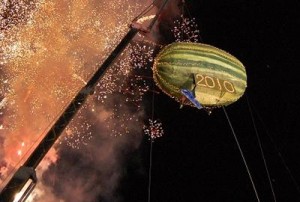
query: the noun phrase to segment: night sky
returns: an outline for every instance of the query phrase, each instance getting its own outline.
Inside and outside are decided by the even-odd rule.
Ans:
[[[300,7],[300,0],[273,1],[267,0],[186,0],[187,14],[196,19],[201,37],[201,42],[223,49],[238,58],[245,65],[248,79],[246,92],[237,102],[225,107],[229,120],[226,117],[222,108],[214,109],[210,115],[206,111],[187,106],[180,109],[180,104],[163,93],[155,86],[146,94],[143,104],[146,112],[145,123],[149,116],[162,123],[164,135],[151,142],[145,134],[137,149],[128,147],[133,144],[128,137],[128,143],[110,150],[117,150],[110,157],[113,166],[107,165],[108,161],[100,165],[101,161],[93,163],[93,158],[86,158],[90,154],[68,148],[59,153],[62,159],[67,162],[55,165],[40,179],[56,188],[56,194],[80,200],[76,193],[76,181],[95,182],[89,179],[96,178],[95,188],[99,188],[99,201],[106,202],[105,189],[109,190],[109,198],[121,199],[117,202],[148,202],[149,191],[152,202],[253,202],[258,201],[230,126],[231,123],[243,151],[260,201],[293,202],[300,201],[300,151],[299,108],[299,54],[298,47],[300,34],[297,30],[300,25],[300,18],[298,14]],[[97,141],[93,142],[93,148],[83,151],[97,151],[94,157],[104,155],[109,146],[107,142],[114,146],[123,139],[112,138],[114,142],[100,136],[97,140],[102,143],[96,146]],[[120,183],[105,182],[107,173],[115,173],[114,166],[121,178]],[[151,189],[149,190],[150,149],[152,144]],[[264,163],[266,162],[274,190],[273,194]],[[264,154],[265,162],[262,157],[260,145]],[[92,197],[98,197],[98,193],[92,193]],[[72,190],[69,194],[62,190]],[[86,175],[92,169],[97,170]],[[78,176],[71,175],[75,171]],[[52,182],[51,179],[61,179]],[[101,182],[107,186],[101,187]],[[112,191],[115,196],[110,196]],[[167,35],[165,42],[169,39]]]
[[[240,143],[246,159],[261,201],[274,201],[256,135],[256,130],[259,135],[272,181],[277,202],[291,202],[300,201],[300,163],[299,159],[300,151],[300,142],[298,125],[299,121],[298,69],[296,45],[299,40],[296,31],[300,24],[298,14],[300,7],[299,1],[293,0],[284,1],[238,0],[188,0],[187,5],[192,17],[195,17],[199,27],[203,43],[207,43],[227,51],[237,57],[245,65],[248,77],[248,85],[245,95],[235,103],[225,108],[227,112]],[[165,134],[153,142],[153,153],[151,191],[151,202],[182,201],[197,202],[201,201],[212,202],[228,201],[233,202],[248,202],[257,200],[244,164],[222,108],[214,110],[210,116],[205,111],[190,107],[179,108],[179,104],[164,94],[155,94],[154,101],[154,117],[162,122]],[[149,153],[150,141],[146,137],[138,150],[128,156],[123,178],[118,192],[122,194],[125,201],[147,201],[148,186]],[[149,106],[149,115],[152,95],[151,92],[144,104]]]

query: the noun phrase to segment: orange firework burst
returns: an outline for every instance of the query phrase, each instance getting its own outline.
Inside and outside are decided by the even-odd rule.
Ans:
[[[52,0],[48,1],[41,0],[21,1],[1,1],[0,12],[0,94],[0,142],[1,146],[0,177],[1,182],[7,175],[7,170],[11,170],[22,163],[41,139],[77,92],[90,77],[98,65],[102,63],[109,53],[121,39],[128,29],[128,25],[141,8],[137,0],[132,2],[118,0],[101,2],[85,0],[65,1]],[[71,147],[78,148],[77,143],[85,144],[91,139],[90,126],[95,123],[96,117],[101,116],[95,99],[89,99],[88,103],[83,110],[90,106],[88,111],[92,113],[94,120],[89,120],[81,110],[79,116],[83,117],[73,121],[65,137]]]

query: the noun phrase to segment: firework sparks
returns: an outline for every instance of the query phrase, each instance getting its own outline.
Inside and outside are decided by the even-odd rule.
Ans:
[[[24,160],[32,147],[48,130],[81,87],[88,81],[92,74],[119,42],[126,32],[131,21],[142,9],[140,0],[93,1],[85,0],[64,1],[52,0],[48,1],[40,0],[13,0],[11,1],[2,1],[0,8],[0,125],[0,182],[16,167]],[[97,141],[95,129],[103,125],[112,136],[118,136],[121,141],[125,134],[136,133],[142,129],[144,112],[142,105],[143,96],[150,89],[149,84],[144,75],[144,71],[151,71],[150,67],[153,61],[154,49],[158,45],[146,42],[141,35],[137,35],[142,39],[136,43],[132,43],[121,56],[120,60],[110,68],[96,87],[93,95],[78,113],[76,117],[66,129],[55,149],[65,151],[65,146],[72,148],[74,152],[80,152],[87,145]],[[149,126],[144,126],[144,131],[152,140],[163,135],[162,124],[156,120],[149,120]],[[114,151],[110,151],[110,155],[118,158]],[[55,156],[57,152],[49,152],[50,156]],[[152,16],[141,20],[148,20],[154,18]],[[47,163],[47,169],[50,163],[56,161],[52,160]],[[45,201],[41,195],[39,201]],[[101,153],[106,154],[107,150]],[[56,197],[52,197],[54,202]]]
[[[144,129],[144,133],[148,136],[150,137],[148,138],[152,141],[158,138],[163,136],[164,132],[162,125],[162,124],[159,120],[155,120],[149,119],[149,125],[146,125],[142,128]]]
[[[172,30],[176,42],[199,42],[200,34],[200,30],[199,32],[198,26],[194,18],[191,19],[183,16],[182,14],[180,17],[180,19],[174,21],[174,27]]]
[[[101,102],[106,107],[112,106],[113,109],[109,115],[109,116],[104,119],[108,122],[106,126],[109,129],[112,136],[120,136],[130,133],[128,125],[136,125],[136,123],[141,121],[139,117],[143,112],[141,105],[142,103],[143,97],[150,88],[150,83],[146,81],[144,77],[138,74],[139,72],[143,73],[145,71],[151,71],[149,67],[149,63],[151,64],[153,60],[153,56],[154,46],[151,44],[132,43],[126,50],[119,61],[114,64],[108,71],[103,78],[97,85],[95,90],[94,97],[96,100]],[[123,110],[124,105],[129,106],[128,110]],[[93,107],[94,111],[98,107]],[[116,96],[118,100],[114,101]]]
[[[141,9],[141,1],[129,0],[106,1],[102,2],[76,0],[71,2],[52,0],[48,1],[36,0],[27,1],[23,0],[2,1],[0,5],[0,108],[0,141],[1,145],[0,158],[0,177],[1,181],[16,167],[26,159],[26,155],[33,144],[41,138],[61,113],[70,101],[95,70],[104,60],[128,30],[128,26],[133,18]],[[71,123],[55,148],[62,148],[66,145],[77,150],[91,142],[93,136],[91,128],[93,124],[97,125],[97,120],[102,120],[98,105],[104,100],[109,99],[108,95],[117,92],[127,95],[126,87],[118,84],[130,75],[129,65],[123,62],[119,62],[120,69],[113,71],[106,76],[103,83],[99,83],[94,95]],[[134,119],[140,121],[139,115],[132,116],[133,110],[127,110],[126,116],[123,109],[113,110],[109,113],[111,117],[120,117],[117,124],[123,126],[127,122]],[[140,98],[127,99],[128,102],[136,103]],[[112,128],[114,122],[113,118],[107,118]],[[134,128],[124,126],[126,133]],[[114,127],[115,133],[121,133],[118,127]],[[143,114],[140,105],[137,113]],[[115,72],[119,72],[120,78],[116,77]],[[106,106],[111,106],[108,101]],[[139,94],[144,91],[138,90]]]
[[[80,114],[77,118],[82,120],[82,122],[79,122],[79,120],[75,123],[70,126],[67,127],[65,131],[65,135],[61,137],[60,145],[61,144],[65,144],[65,145],[70,147],[73,149],[81,149],[82,146],[86,146],[91,141],[93,137],[92,132],[90,129],[92,125],[88,122],[91,122],[88,120]]]

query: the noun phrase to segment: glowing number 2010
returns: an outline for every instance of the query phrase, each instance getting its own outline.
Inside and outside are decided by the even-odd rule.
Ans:
[[[234,93],[235,91],[235,89],[232,83],[228,81],[213,77],[209,76],[201,75],[202,74],[197,74],[196,77],[197,85],[200,86],[206,87],[208,88],[217,89],[221,91],[226,91],[230,93]]]

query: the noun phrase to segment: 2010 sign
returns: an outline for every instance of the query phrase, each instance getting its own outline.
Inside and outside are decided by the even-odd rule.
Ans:
[[[230,93],[234,93],[236,92],[234,86],[231,82],[214,77],[205,75],[197,74],[196,73],[195,79],[196,85],[217,90],[224,91]]]

